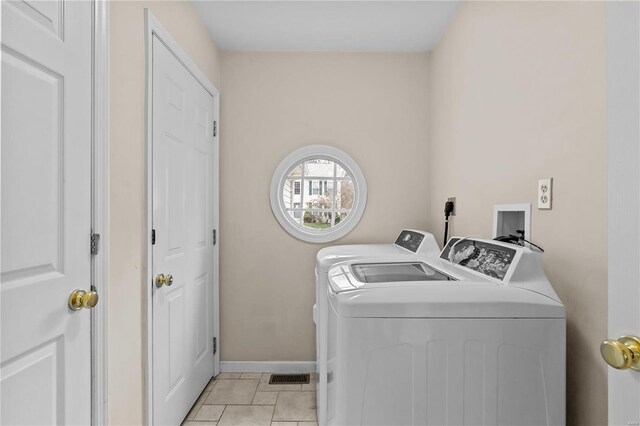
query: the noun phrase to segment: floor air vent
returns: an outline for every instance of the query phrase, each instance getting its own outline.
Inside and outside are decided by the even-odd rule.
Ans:
[[[310,374],[272,374],[269,380],[269,384],[310,384]]]

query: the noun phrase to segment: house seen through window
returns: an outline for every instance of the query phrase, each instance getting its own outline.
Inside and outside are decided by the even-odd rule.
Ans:
[[[340,165],[333,161],[322,159],[311,159],[298,164],[289,174],[285,180],[282,190],[282,198],[285,209],[291,220],[307,228],[324,229],[336,226],[348,216],[353,206],[354,196],[354,187],[352,179]]]

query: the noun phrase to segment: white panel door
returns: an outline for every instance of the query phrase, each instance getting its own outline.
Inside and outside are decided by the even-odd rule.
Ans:
[[[91,392],[90,315],[89,310],[70,311],[67,298],[74,289],[90,289],[90,273],[91,109],[91,55],[92,7],[90,2],[38,1],[2,1],[1,190],[1,335],[0,396],[2,400],[0,423],[4,425],[90,424]]]
[[[153,388],[154,424],[178,425],[182,421],[197,398],[213,375],[214,368],[213,345],[213,146],[214,99],[155,35],[152,42],[153,54],[152,94],[153,220],[156,241],[153,247],[153,333]],[[158,287],[155,281],[158,274],[171,275],[174,283]]]
[[[640,30],[640,4],[636,2],[606,2],[607,102],[608,184],[608,205],[609,209],[608,226],[608,339],[616,339],[624,335],[640,337]],[[608,413],[610,425],[640,425],[640,372],[631,369],[619,370],[608,368]]]

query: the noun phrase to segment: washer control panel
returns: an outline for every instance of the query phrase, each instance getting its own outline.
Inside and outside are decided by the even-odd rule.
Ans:
[[[417,252],[424,239],[425,235],[421,233],[415,231],[407,230],[403,230],[397,238],[395,244],[406,249],[411,251],[415,254]]]
[[[504,280],[516,257],[516,249],[507,247],[505,243],[500,244],[469,238],[460,241],[460,238],[454,237],[449,240],[447,245],[441,253],[440,258],[482,274],[502,281]],[[453,256],[450,250],[454,251]]]

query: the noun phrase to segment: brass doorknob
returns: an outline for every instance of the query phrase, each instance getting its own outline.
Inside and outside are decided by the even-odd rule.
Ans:
[[[162,287],[163,285],[170,286],[173,284],[173,278],[171,274],[169,274],[165,275],[161,273],[156,276],[156,286],[158,287]]]
[[[606,340],[601,344],[600,349],[602,357],[611,367],[622,370],[631,368],[632,369],[640,371],[640,338],[633,336],[623,336],[616,340]]]
[[[71,310],[75,311],[80,310],[84,308],[91,309],[96,306],[99,300],[98,293],[94,290],[87,291],[79,289],[75,289],[70,295],[68,301],[68,305]]]

